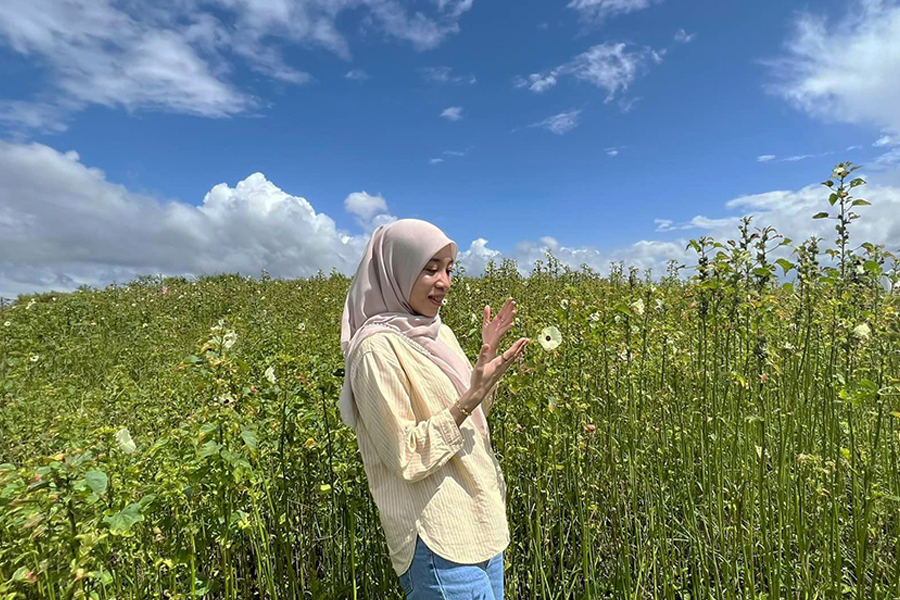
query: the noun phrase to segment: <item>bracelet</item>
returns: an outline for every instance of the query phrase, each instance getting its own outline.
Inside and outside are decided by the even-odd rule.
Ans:
[[[458,399],[455,403],[455,404],[461,413],[466,417],[470,416],[471,412],[467,410],[460,405]]]

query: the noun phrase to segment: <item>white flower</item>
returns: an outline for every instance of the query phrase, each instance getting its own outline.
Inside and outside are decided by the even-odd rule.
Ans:
[[[552,350],[559,346],[562,340],[561,334],[557,327],[553,326],[549,326],[544,328],[541,332],[539,341],[545,350]]]
[[[274,366],[270,366],[265,370],[264,375],[269,382],[273,384],[276,382],[276,377],[274,373]]]
[[[130,431],[126,428],[122,428],[116,432],[115,439],[119,447],[125,452],[130,454],[136,452],[136,445],[131,436]]]
[[[29,303],[27,304],[26,309],[27,310],[31,309],[34,304],[36,303],[36,299],[31,299]]]
[[[863,340],[869,339],[871,335],[871,330],[867,324],[863,323],[855,327],[852,333],[853,337]]]
[[[599,313],[600,312],[594,311],[596,312],[591,313],[588,318],[592,321],[597,322],[599,322],[601,317]]]
[[[142,327],[144,328],[148,327],[148,323],[143,323]]]
[[[566,310],[568,307],[569,303],[568,299],[565,299],[565,298],[561,300],[560,305],[563,310]]]
[[[305,322],[302,322],[298,324],[297,329],[299,331],[305,331],[306,327],[306,326]]]
[[[31,362],[37,362],[39,359],[39,355],[35,354],[37,355],[32,355],[30,358]]]
[[[643,299],[639,299],[630,304],[630,306],[633,311],[642,317],[645,309]]]
[[[230,349],[236,341],[237,337],[236,333],[233,331],[228,331],[223,338],[223,344],[226,349]]]
[[[7,327],[11,325],[11,322],[10,321],[6,321],[4,324],[4,326],[8,326]]]
[[[836,178],[840,178],[847,175],[848,173],[847,169],[843,167],[836,167],[833,171],[833,177]]]
[[[655,307],[657,311],[661,311],[664,309],[664,305],[661,299],[656,299],[655,302]]]

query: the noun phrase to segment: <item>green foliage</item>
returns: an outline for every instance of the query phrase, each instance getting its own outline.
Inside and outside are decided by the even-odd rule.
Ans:
[[[675,261],[658,281],[617,263],[604,278],[587,267],[575,272],[548,252],[525,279],[512,262],[490,263],[480,279],[457,275],[442,315],[472,358],[480,345],[481,311],[512,296],[518,302],[518,323],[503,343],[549,331],[552,344],[534,344],[501,381],[490,416],[492,442],[506,479],[511,545],[506,551],[507,598],[895,598],[900,596],[900,311],[897,255],[871,242],[849,247],[850,208],[866,205],[844,193],[863,185],[842,162],[822,198],[843,228],[833,248],[821,248],[819,236],[794,245],[771,227],[751,227],[751,217],[741,219],[738,239],[722,242],[706,237],[687,244],[699,257],[695,275],[681,280]],[[250,279],[231,274],[189,279],[141,278],[123,287],[34,296],[0,309],[0,369],[0,598],[400,598],[354,434],[341,421],[337,404],[343,378],[339,320],[350,279],[320,274],[307,280]]]

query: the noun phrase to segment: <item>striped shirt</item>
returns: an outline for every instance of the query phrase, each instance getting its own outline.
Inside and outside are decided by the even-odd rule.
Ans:
[[[458,427],[449,409],[459,397],[451,380],[428,356],[427,351],[401,334],[378,332],[370,335],[361,342],[350,366],[351,383],[358,411],[357,432],[359,447],[373,499],[378,508],[393,568],[399,577],[412,563],[417,533],[438,556],[458,563],[472,564],[488,560],[507,548],[510,538],[506,514],[506,483],[490,444],[468,416]],[[471,365],[450,327],[442,325],[438,337]],[[486,417],[493,403],[495,388],[481,404]]]

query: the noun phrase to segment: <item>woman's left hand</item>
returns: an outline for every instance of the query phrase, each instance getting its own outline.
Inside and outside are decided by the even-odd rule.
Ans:
[[[505,333],[514,326],[514,320],[517,313],[515,307],[516,303],[512,298],[508,298],[494,319],[491,321],[491,310],[489,305],[485,306],[483,318],[482,343],[490,345],[489,356],[490,361],[497,355],[497,350],[500,340]]]

